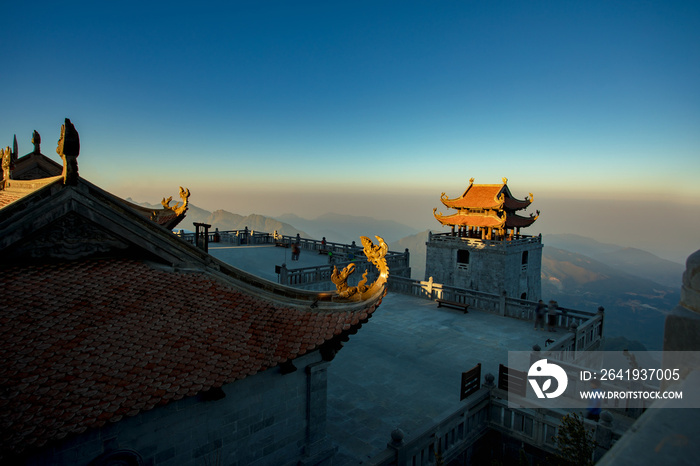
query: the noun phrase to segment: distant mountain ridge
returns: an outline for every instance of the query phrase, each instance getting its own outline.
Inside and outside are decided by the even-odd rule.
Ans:
[[[235,230],[242,230],[247,227],[250,231],[261,231],[269,233],[276,231],[281,235],[296,236],[298,233],[301,237],[312,238],[309,234],[286,223],[273,219],[273,218],[255,214],[244,216],[223,210],[218,210],[211,212],[191,204],[189,204],[185,220],[176,228],[194,231],[194,223],[203,223],[211,225],[211,232],[218,228],[220,231]],[[145,207],[157,209],[163,206],[157,205],[126,199],[128,201]]]
[[[389,250],[403,252],[406,248],[410,251],[411,278],[419,280],[424,280],[425,276],[426,262],[426,243],[428,239],[429,229],[400,239],[396,241],[389,243]]]
[[[664,259],[644,250],[599,242],[589,238],[574,234],[551,234],[543,236],[543,244],[584,255],[617,269],[667,286],[676,287],[680,286],[682,275],[685,269],[685,265]]]
[[[358,245],[360,236],[368,236],[374,240],[374,236],[381,236],[388,244],[409,235],[417,233],[416,229],[391,220],[380,220],[369,217],[347,215],[332,213],[326,213],[314,219],[306,219],[293,214],[286,214],[275,217],[281,221],[291,224],[308,232],[314,239],[320,239],[324,237],[330,242],[349,243],[355,241]]]
[[[542,271],[542,294],[545,299],[556,299],[562,306],[583,310],[594,311],[600,306],[605,307],[605,336],[620,337],[641,341],[649,350],[660,350],[662,346],[663,330],[665,315],[678,303],[680,296],[680,280],[674,288],[637,275],[631,274],[581,254],[549,246],[543,248]]]

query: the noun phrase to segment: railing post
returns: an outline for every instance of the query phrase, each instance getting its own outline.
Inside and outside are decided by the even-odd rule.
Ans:
[[[288,285],[288,270],[286,264],[284,264],[280,267],[279,272],[279,283],[284,285]]]
[[[387,443],[388,448],[395,450],[395,465],[402,465],[406,463],[406,459],[405,457],[406,453],[404,448],[405,444],[404,440],[405,434],[400,428],[397,428],[391,432],[391,442]]]
[[[196,229],[195,232],[195,239],[194,244],[198,247],[206,252],[208,252],[209,235],[208,230],[211,226],[211,225],[203,223],[193,223]]]
[[[607,411],[603,411],[600,416],[600,421],[596,427],[595,437],[596,447],[594,451],[594,462],[598,462],[602,457],[612,446],[612,424],[613,416]]]
[[[541,347],[536,344],[532,346],[532,351],[530,355],[530,365],[534,364],[537,361],[541,359]]]
[[[578,345],[578,322],[574,320],[575,321],[571,323],[570,328],[574,336],[572,349],[574,359],[576,354]]]

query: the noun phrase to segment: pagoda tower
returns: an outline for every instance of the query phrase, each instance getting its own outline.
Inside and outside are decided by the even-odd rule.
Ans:
[[[541,235],[533,236],[521,234],[521,229],[531,226],[538,218],[539,212],[524,217],[516,212],[526,209],[535,197],[531,194],[523,200],[513,197],[507,185],[507,179],[503,178],[501,184],[474,184],[474,177],[466,190],[459,198],[450,199],[442,192],[441,199],[444,206],[457,211],[448,216],[433,210],[436,220],[442,225],[451,227],[451,232],[428,235],[425,280],[431,277],[435,283],[497,294],[509,297],[538,301],[541,297],[541,266],[542,248]]]

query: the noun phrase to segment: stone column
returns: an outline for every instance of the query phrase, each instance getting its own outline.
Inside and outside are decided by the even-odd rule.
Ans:
[[[302,464],[329,464],[335,452],[335,448],[331,444],[326,432],[327,404],[327,370],[330,363],[325,361],[321,361],[316,363],[310,364],[306,367],[307,381],[307,424],[305,454],[306,459],[302,460]]]

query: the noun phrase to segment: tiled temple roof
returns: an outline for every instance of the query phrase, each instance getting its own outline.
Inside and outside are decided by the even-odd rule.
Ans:
[[[514,213],[519,210],[526,209],[532,202],[533,194],[521,201],[513,197],[507,185],[507,179],[503,177],[503,184],[474,184],[474,179],[472,178],[468,187],[460,197],[451,200],[442,192],[441,201],[446,207],[457,210],[456,214],[448,215],[437,214],[434,208],[434,216],[442,225],[463,226],[501,229],[520,228],[529,226],[536,220],[538,216],[523,217]]]
[[[524,217],[511,213],[503,213],[503,219],[494,214],[490,215],[486,214],[462,213],[457,213],[448,216],[444,216],[440,214],[434,214],[435,218],[443,225],[467,225],[473,227],[478,227],[483,228],[487,227],[496,228],[504,227],[511,228],[523,228],[531,225],[536,221],[537,217]]]
[[[532,202],[532,195],[524,200],[520,200],[513,197],[505,182],[500,184],[475,184],[472,181],[466,191],[460,197],[453,199],[449,199],[443,194],[441,200],[446,207],[457,209],[501,209],[511,211],[521,210],[527,208]]]
[[[279,305],[233,288],[203,273],[180,273],[159,269],[140,261],[121,259],[105,259],[3,269],[0,280],[4,298],[0,306],[0,362],[0,435],[3,453],[11,454],[102,425],[255,374],[311,351],[347,331],[358,327],[369,318],[378,304],[341,312],[303,310]]]
[[[441,214],[434,213],[435,218],[443,225],[466,225],[483,228],[487,227],[498,228],[503,227],[504,223],[503,219],[494,214],[456,213],[448,216],[444,216]]]
[[[453,199],[449,199],[443,196],[441,200],[446,207],[458,209],[500,209],[503,205],[503,199],[498,199],[504,184],[470,184],[466,191],[459,198]]]
[[[8,189],[0,189],[0,354],[0,464],[9,463],[41,447],[78,433],[227,384],[283,364],[282,373],[293,369],[291,360],[316,349],[324,359],[330,360],[346,338],[371,316],[387,290],[386,243],[375,246],[366,237],[365,254],[380,270],[380,279],[356,293],[318,292],[289,288],[260,278],[222,262],[159,226],[155,217],[79,177],[73,160],[72,175],[32,180],[9,180]],[[179,189],[183,204],[168,208],[171,200],[163,200],[164,208],[182,218],[190,191]]]
[[[516,214],[508,213],[506,220],[506,227],[511,228],[520,228],[527,227],[531,225],[536,221],[537,217],[533,215],[528,217],[520,216]]]

